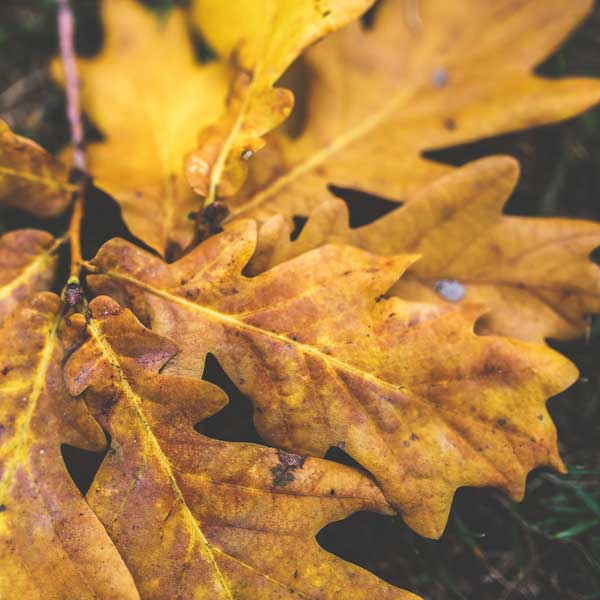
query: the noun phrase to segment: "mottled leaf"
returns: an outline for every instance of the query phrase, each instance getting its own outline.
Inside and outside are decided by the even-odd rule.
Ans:
[[[106,438],[88,412],[83,401],[71,399],[64,384],[62,370],[64,351],[56,335],[61,322],[62,302],[53,293],[41,292],[6,320],[1,330],[0,370],[0,597],[31,600],[98,599],[106,600],[139,598],[132,580],[112,543],[70,478],[61,456],[61,443],[92,450],[102,450]]]
[[[128,564],[144,599],[186,598],[256,600],[299,598],[322,600],[342,598],[368,600],[373,598],[417,600],[415,596],[385,583],[365,571],[321,550],[313,536],[326,524],[362,509],[390,511],[380,492],[369,478],[337,463],[293,455],[247,443],[223,442],[207,438],[194,431],[194,424],[218,411],[227,400],[218,388],[197,379],[158,373],[163,365],[176,353],[176,345],[143,327],[131,313],[106,296],[92,301],[87,340],[70,358],[65,372],[71,392],[84,397],[112,438],[112,445],[88,494],[88,500]],[[77,314],[73,324],[85,327],[83,316]]]
[[[365,226],[350,229],[346,204],[338,199],[327,200],[315,210],[295,242],[290,239],[292,225],[279,215],[272,217],[260,228],[258,249],[251,263],[251,273],[257,273],[326,243],[348,243],[380,254],[418,253],[421,257],[390,292],[405,299],[442,304],[447,301],[484,304],[490,309],[479,321],[480,331],[512,336],[533,341],[541,341],[545,338],[569,339],[585,333],[588,327],[587,315],[600,312],[600,267],[589,259],[590,252],[600,244],[600,224],[583,220],[510,216],[502,216],[502,208],[514,187],[518,176],[518,163],[507,157],[492,157],[474,162],[441,178],[411,195],[404,206]]]
[[[198,193],[208,197],[208,202],[212,202],[218,195],[229,196],[237,192],[245,178],[248,159],[264,145],[263,136],[283,121],[291,111],[294,99],[292,93],[287,89],[273,87],[290,64],[307,46],[329,33],[354,20],[372,4],[373,0],[241,0],[225,3],[220,0],[195,0],[192,6],[194,20],[211,46],[234,67],[226,111],[218,122],[202,132],[199,139],[199,148],[189,156],[186,162],[186,172],[189,182]]]
[[[375,13],[372,28],[357,23],[333,35],[306,54],[309,83],[305,123],[298,139],[277,138],[277,155],[266,164],[257,162],[249,184],[231,203],[233,212],[262,220],[275,213],[307,215],[325,199],[329,185],[360,190],[398,200],[452,168],[422,157],[424,151],[448,147],[486,137],[566,119],[600,101],[600,81],[586,78],[547,79],[533,74],[533,69],[549,55],[590,10],[592,0],[510,0],[449,2],[445,0],[383,0]]]
[[[18,304],[32,296],[37,292],[47,290],[51,287],[56,270],[58,258],[55,252],[59,243],[47,232],[31,229],[24,229],[7,233],[0,238],[0,323],[15,309]]]
[[[70,203],[75,187],[68,182],[68,168],[34,142],[13,133],[5,122],[0,119],[0,204],[20,209],[42,218],[57,216],[65,210]]]
[[[458,486],[498,485],[516,499],[522,498],[527,472],[538,464],[563,468],[556,447],[556,432],[544,406],[546,399],[573,383],[578,373],[571,363],[545,346],[490,336],[476,336],[471,329],[480,310],[419,304],[383,296],[416,257],[409,255],[379,257],[349,246],[324,246],[282,264],[252,279],[241,275],[256,246],[255,223],[240,220],[171,266],[121,239],[106,243],[90,266],[104,275],[87,278],[92,287],[123,299],[160,334],[171,336],[182,350],[167,365],[168,372],[201,376],[206,353],[213,353],[238,388],[252,399],[255,407],[254,421],[260,434],[274,445],[297,453],[321,456],[332,446],[341,447],[374,475],[388,500],[417,532],[431,537],[442,534],[454,492]]]

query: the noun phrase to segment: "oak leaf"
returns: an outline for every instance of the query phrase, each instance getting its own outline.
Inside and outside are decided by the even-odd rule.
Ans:
[[[37,292],[50,289],[56,272],[58,257],[55,252],[60,242],[55,241],[52,235],[44,231],[29,229],[21,229],[4,234],[0,239],[0,323],[22,302],[32,296]]]
[[[224,60],[202,63],[196,60],[184,13],[181,9],[173,9],[162,20],[135,0],[103,0],[101,6],[105,37],[99,56],[78,62],[82,86],[82,106],[106,139],[87,148],[88,166],[97,186],[113,196],[121,206],[124,220],[132,233],[163,255],[175,257],[190,245],[194,236],[194,213],[201,209],[202,201],[190,188],[184,176],[184,158],[198,147],[197,137],[202,130],[200,155],[191,160],[195,170],[210,171],[211,185],[216,186],[222,179],[225,186],[234,170],[241,177],[249,151],[259,149],[261,136],[289,112],[290,92],[271,88],[279,63],[269,64],[276,58],[288,63],[293,59],[292,49],[262,56],[259,64],[250,65],[257,70],[252,77]],[[346,22],[371,0],[343,0],[342,6],[354,7],[352,11],[326,19],[327,23],[318,28],[310,21],[301,28],[304,46],[331,23]],[[215,10],[227,15],[240,3],[220,3]],[[61,64],[55,62],[55,76],[61,80]],[[279,39],[290,31],[277,28]],[[292,23],[284,21],[280,26],[292,27]],[[233,158],[227,166],[230,153]]]
[[[13,133],[5,122],[0,119],[0,204],[24,210],[40,218],[52,217],[61,214],[68,206],[76,189],[68,180],[68,168],[33,141]]]
[[[454,491],[461,486],[493,485],[505,489],[514,499],[522,498],[527,472],[538,464],[563,469],[556,447],[556,432],[544,406],[546,399],[570,385],[578,374],[573,364],[545,346],[472,333],[473,322],[481,311],[472,308],[440,307],[382,297],[416,258],[410,255],[379,257],[353,247],[328,245],[299,256],[251,279],[241,275],[257,244],[255,223],[239,220],[171,266],[122,239],[106,242],[89,267],[102,274],[87,278],[93,289],[125,301],[157,332],[173,339],[182,350],[167,363],[167,372],[200,376],[207,352],[213,353],[235,385],[255,403],[254,421],[260,434],[273,445],[301,454],[324,455],[331,446],[339,446],[373,474],[388,500],[414,530],[426,536],[439,536],[444,528]]]
[[[279,214],[267,220],[260,229],[258,248],[252,260],[250,272],[256,274],[325,243],[347,243],[380,254],[418,253],[421,257],[389,292],[404,299],[442,304],[448,301],[485,304],[489,309],[478,322],[478,331],[516,337],[532,341],[541,341],[547,338],[569,339],[584,334],[588,328],[587,314],[600,312],[600,267],[588,259],[591,251],[600,244],[600,224],[589,221],[555,218],[540,218],[502,215],[502,208],[516,184],[519,171],[518,163],[509,157],[492,157],[474,162],[447,175],[409,196],[406,205],[365,226],[353,229],[349,228],[346,204],[338,199],[329,199],[316,209],[295,241],[290,240],[292,225]]]
[[[306,216],[325,199],[329,185],[356,189],[398,200],[452,168],[423,157],[424,151],[444,148],[490,136],[562,120],[579,113],[600,100],[600,81],[583,78],[545,79],[531,72],[589,12],[592,0],[527,0],[519,3],[513,0],[452,2],[432,0],[415,3],[400,0],[382,0],[370,28],[356,22],[305,53],[309,79],[306,118],[301,135],[296,140],[280,135],[272,140],[274,156],[270,161],[254,162],[249,184],[230,202],[233,213],[262,220],[276,213]],[[406,12],[418,5],[420,25]]]
[[[287,89],[274,87],[277,80],[308,45],[357,18],[372,4],[374,0],[320,0],[314,3],[303,0],[240,0],[226,4],[220,0],[195,0],[192,6],[194,20],[204,37],[222,58],[234,66],[233,83],[228,99],[227,109],[219,121],[201,133],[198,150],[190,154],[186,161],[186,175],[192,187],[210,203],[218,196],[229,196],[238,191],[246,176],[248,158],[264,146],[263,136],[287,118],[293,107],[293,94]]]
[[[125,222],[132,233],[162,254],[178,253],[192,242],[193,222],[187,215],[199,208],[199,199],[189,187],[183,175],[183,157],[195,148],[198,129],[219,118],[229,85],[227,67],[221,63],[200,64],[196,59],[182,9],[173,9],[162,20],[136,0],[102,0],[101,14],[104,31],[103,45],[99,54],[91,59],[79,59],[78,65],[81,82],[81,99],[83,108],[104,136],[104,141],[89,145],[86,150],[89,171],[94,176],[96,185],[114,197],[120,205]],[[55,74],[60,79],[60,63],[54,62]]]
[[[313,536],[325,525],[364,508],[390,512],[380,492],[369,478],[352,469],[327,461],[296,456],[251,444],[224,442],[204,437],[194,430],[194,423],[218,411],[226,401],[223,393],[212,385],[194,378],[158,373],[177,350],[175,344],[143,327],[131,313],[106,296],[91,301],[87,340],[70,356],[65,372],[71,393],[83,396],[109,434],[113,443],[87,495],[89,504],[105,526],[132,573],[142,598],[159,599],[182,597],[243,600],[292,598],[369,600],[375,598],[416,600],[416,596],[378,580],[375,576],[320,549]],[[83,315],[72,318],[75,327],[87,327]],[[285,477],[277,483],[278,468]]]
[[[65,387],[62,370],[64,352],[57,335],[62,319],[62,302],[56,295],[42,291],[9,317],[0,330],[2,345],[0,352],[0,564],[0,597],[61,600],[66,598],[111,600],[115,598],[132,599],[139,598],[130,575],[105,531],[71,480],[61,457],[61,443],[93,450],[101,450],[106,442],[103,432],[93,419],[82,401],[72,399]]]

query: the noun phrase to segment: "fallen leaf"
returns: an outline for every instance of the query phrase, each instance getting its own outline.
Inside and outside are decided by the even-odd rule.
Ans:
[[[6,123],[0,119],[0,204],[26,211],[39,218],[53,217],[62,213],[68,206],[76,188],[68,182],[68,168],[33,141],[14,134]]]
[[[356,19],[372,4],[374,0],[320,0],[316,2],[301,0],[240,0],[226,4],[220,0],[196,0],[191,7],[194,20],[204,37],[222,58],[234,66],[233,81],[226,110],[219,121],[202,132],[199,139],[199,149],[190,154],[186,161],[186,174],[191,186],[200,194],[206,196],[208,205],[219,196],[229,196],[236,193],[245,180],[248,159],[264,146],[263,136],[285,120],[292,110],[294,98],[288,89],[274,87],[277,80],[306,47],[318,39]]]
[[[583,220],[513,216],[502,216],[502,208],[518,181],[519,163],[508,157],[491,157],[477,161],[444,176],[410,196],[404,206],[365,226],[350,229],[346,204],[338,199],[327,200],[315,210],[295,241],[290,241],[292,226],[280,214],[267,220],[260,229],[258,248],[252,260],[250,272],[256,274],[326,243],[347,243],[380,254],[416,253],[422,256],[390,292],[405,299],[443,304],[448,301],[483,304],[491,309],[478,322],[479,331],[510,336],[532,341],[542,341],[546,338],[568,339],[583,335],[589,328],[587,315],[600,312],[600,267],[589,259],[590,252],[600,244],[600,224]]]
[[[58,263],[58,257],[55,252],[59,243],[47,232],[31,229],[21,229],[4,234],[0,239],[0,324],[13,311],[18,304],[31,297],[37,292],[47,290],[51,287]]]
[[[11,315],[1,329],[2,346],[0,350],[0,561],[0,597],[26,599],[135,599],[139,597],[129,574],[108,536],[71,480],[61,457],[61,443],[98,451],[106,445],[104,434],[90,415],[82,401],[72,399],[65,388],[62,372],[63,351],[56,334],[61,322],[62,303],[56,295],[43,291]]]
[[[170,265],[123,240],[107,241],[89,267],[102,275],[87,277],[92,289],[124,299],[156,332],[171,337],[182,350],[166,366],[170,373],[201,376],[207,352],[212,353],[237,387],[255,403],[254,422],[261,436],[275,446],[301,454],[323,456],[331,446],[339,446],[375,476],[387,499],[415,531],[426,536],[439,537],[445,525],[454,491],[461,486],[497,485],[519,500],[523,495],[527,471],[540,464],[563,468],[556,447],[556,430],[544,407],[546,399],[569,386],[578,376],[572,363],[547,347],[498,337],[474,335],[471,327],[481,311],[471,308],[439,307],[382,297],[416,258],[410,255],[379,257],[349,246],[323,246],[251,279],[241,275],[256,246],[256,227],[252,221],[236,221],[223,233],[204,242],[185,257]]]
[[[288,216],[309,214],[327,197],[329,185],[355,189],[398,200],[452,168],[423,157],[424,151],[444,148],[490,136],[567,119],[600,101],[600,81],[586,78],[547,79],[533,74],[533,69],[549,55],[590,10],[592,0],[576,0],[566,3],[562,0],[498,0],[493,2],[429,0],[413,3],[402,0],[384,0],[376,11],[372,28],[356,23],[333,35],[306,54],[309,83],[305,125],[298,139],[289,139],[282,135],[271,141],[280,151],[275,165],[256,162],[247,187],[230,202],[232,213],[262,220],[279,212]],[[418,7],[419,26],[407,12],[410,7]]]
[[[178,255],[193,239],[194,221],[187,216],[200,208],[201,202],[189,187],[183,175],[184,156],[195,148],[198,129],[218,119],[224,105],[228,87],[228,69],[221,63],[201,64],[197,63],[182,9],[174,9],[162,19],[135,0],[104,0],[101,4],[104,39],[101,51],[95,58],[78,60],[83,108],[105,137],[104,141],[89,145],[86,150],[88,166],[97,186],[115,198],[120,205],[125,222],[132,233],[163,255]],[[60,78],[60,63],[55,63],[55,75]]]
[[[371,509],[390,512],[382,495],[370,479],[352,469],[325,460],[298,457],[252,444],[224,442],[204,437],[194,430],[194,424],[221,409],[226,400],[220,389],[195,378],[158,374],[163,366],[177,351],[175,344],[143,327],[130,312],[105,296],[91,301],[87,341],[69,358],[65,373],[72,394],[82,395],[112,437],[112,445],[88,494],[88,502],[105,526],[135,578],[141,596],[146,599],[189,598],[252,600],[292,598],[337,599],[418,599],[382,581],[371,574],[320,549],[314,537],[323,526],[359,510]],[[276,469],[286,469],[285,483],[276,483]],[[76,315],[80,326],[85,326],[84,316]]]

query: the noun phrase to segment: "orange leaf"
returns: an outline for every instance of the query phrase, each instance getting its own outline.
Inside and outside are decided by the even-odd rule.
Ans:
[[[306,111],[307,117],[300,137],[292,140],[279,135],[273,142],[279,146],[278,159],[266,166],[257,163],[248,186],[231,203],[236,214],[262,220],[275,213],[307,215],[325,199],[330,185],[356,189],[399,200],[452,168],[422,157],[423,152],[566,119],[600,101],[600,81],[582,78],[546,79],[533,74],[533,68],[552,52],[589,11],[592,0],[531,0],[461,1],[433,0],[411,3],[401,0],[383,0],[375,14],[372,28],[355,23],[309,51],[306,59],[310,76]],[[419,6],[419,14],[411,13],[410,7]]]
[[[389,513],[389,508],[371,479],[349,468],[327,461],[301,457],[246,443],[232,443],[209,439],[194,431],[194,424],[218,411],[226,401],[223,393],[210,384],[197,379],[158,373],[177,351],[175,344],[143,327],[130,312],[105,296],[90,303],[89,338],[70,358],[65,373],[73,395],[82,394],[111,436],[112,445],[88,494],[88,501],[107,529],[131,571],[143,598],[160,600],[176,597],[239,600],[288,598],[417,600],[416,596],[387,584],[369,573],[323,551],[313,537],[326,524],[360,510],[373,509]],[[75,316],[81,326],[85,320],[81,315]]]
[[[194,0],[192,7],[192,14],[196,23],[211,46],[217,50],[223,60],[230,62],[235,67],[226,110],[219,121],[201,133],[197,150],[187,157],[186,172],[189,183],[198,193],[206,196],[209,204],[218,196],[230,196],[237,192],[245,180],[248,158],[264,146],[263,136],[286,119],[292,109],[294,98],[290,90],[273,87],[289,65],[313,42],[356,19],[372,4],[374,0],[320,0],[314,3],[303,0],[243,0],[227,3],[221,0]]]
[[[55,253],[58,244],[50,234],[43,231],[31,229],[24,229],[7,233],[0,238],[0,323],[14,310],[18,304],[32,296],[36,292],[47,290],[51,287],[56,270],[58,257]]]
[[[46,218],[59,215],[66,209],[76,188],[68,182],[68,168],[33,141],[14,134],[5,122],[0,119],[0,204],[24,210],[40,218]]]
[[[332,445],[341,447],[374,475],[390,503],[399,511],[410,526],[422,535],[439,536],[444,528],[454,491],[461,486],[498,485],[516,499],[522,498],[527,472],[538,464],[563,468],[556,447],[556,431],[544,407],[546,399],[570,385],[578,375],[571,363],[547,347],[502,338],[475,336],[471,327],[480,310],[432,306],[381,297],[415,259],[410,255],[379,257],[349,246],[323,246],[250,279],[241,274],[256,245],[256,230],[253,222],[239,221],[171,266],[121,239],[105,243],[90,267],[104,274],[87,279],[94,289],[123,298],[156,332],[173,338],[182,351],[169,362],[168,372],[200,376],[207,352],[213,352],[234,384],[255,403],[255,423],[260,434],[275,445],[296,452],[322,456]]]
[[[346,205],[339,199],[327,200],[315,210],[296,241],[290,241],[291,226],[279,214],[265,222],[260,231],[258,248],[251,264],[251,273],[257,273],[326,243],[349,243],[373,252],[388,254],[407,252],[418,253],[421,257],[390,292],[405,299],[443,304],[447,301],[484,304],[492,309],[479,320],[480,330],[535,341],[547,338],[569,339],[584,334],[588,328],[587,315],[600,311],[600,267],[589,260],[589,254],[600,242],[600,224],[572,219],[502,216],[502,208],[514,187],[518,176],[518,163],[509,157],[492,157],[474,162],[441,178],[410,196],[404,206],[365,226],[350,230]]]
[[[129,574],[103,527],[91,511],[71,480],[61,457],[61,443],[98,451],[105,445],[105,437],[81,401],[73,400],[65,388],[62,372],[64,351],[56,335],[61,322],[62,303],[56,295],[44,291],[24,305],[5,322],[0,332],[3,343],[0,352],[0,514],[0,597],[25,599],[66,598],[112,600],[116,598],[131,600],[139,598]]]

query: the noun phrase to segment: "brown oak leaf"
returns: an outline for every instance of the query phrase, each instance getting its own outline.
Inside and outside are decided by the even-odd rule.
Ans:
[[[0,119],[0,204],[24,210],[40,218],[52,217],[61,214],[69,205],[76,187],[68,182],[68,168],[33,141],[14,134],[6,123]]]
[[[277,213],[308,216],[328,195],[328,185],[356,189],[400,201],[404,197],[452,168],[423,157],[424,151],[444,148],[490,136],[567,119],[600,101],[600,81],[586,78],[547,79],[533,74],[533,69],[549,55],[590,10],[592,0],[510,0],[449,2],[445,0],[426,0],[414,3],[403,0],[384,0],[375,12],[372,27],[356,23],[333,35],[307,53],[308,83],[306,117],[300,137],[292,139],[280,134],[270,142],[274,146],[268,161],[255,161],[248,185],[230,202],[232,213],[261,220]],[[406,12],[418,6],[418,23]]]
[[[223,233],[206,241],[185,257],[170,265],[125,241],[114,239],[105,244],[89,267],[102,274],[87,278],[93,289],[114,295],[128,304],[158,333],[171,337],[182,350],[167,365],[168,372],[201,376],[207,352],[214,354],[236,386],[254,402],[256,427],[264,439],[285,450],[319,456],[343,440],[345,451],[375,476],[385,495],[412,528],[425,536],[439,536],[444,528],[454,492],[460,486],[498,485],[516,499],[522,498],[528,471],[539,464],[563,468],[557,451],[555,428],[544,406],[546,399],[569,386],[578,375],[572,363],[545,346],[473,333],[473,323],[481,311],[473,308],[441,307],[382,297],[414,260],[414,255],[379,257],[350,246],[325,245],[250,279],[241,274],[256,246],[256,225],[250,221],[236,221]]]
[[[56,270],[58,257],[55,252],[60,242],[56,241],[49,233],[43,231],[31,229],[23,229],[4,234],[0,239],[0,323],[22,302],[32,296],[37,292],[47,290],[51,287]]]
[[[57,334],[62,318],[62,302],[56,295],[42,291],[8,318],[1,328],[0,373],[0,597],[31,600],[77,598],[77,600],[114,599],[134,600],[139,598],[132,579],[106,532],[71,480],[61,456],[61,444],[99,451],[106,445],[105,436],[81,400],[73,400],[65,387],[62,370],[64,351]]]
[[[290,240],[292,225],[279,214],[267,220],[260,229],[258,248],[252,260],[250,272],[256,274],[325,243],[347,243],[380,254],[418,253],[421,257],[389,292],[408,300],[434,302],[481,303],[490,308],[478,322],[478,331],[512,336],[532,341],[541,341],[547,338],[569,339],[584,334],[588,328],[587,314],[600,312],[600,267],[589,259],[590,252],[600,244],[600,224],[589,221],[555,218],[539,218],[502,215],[502,208],[516,184],[519,170],[518,163],[509,157],[490,157],[472,163],[436,180],[408,197],[404,206],[365,226],[353,229],[349,228],[346,204],[338,199],[329,199],[316,209],[295,241]]]
[[[359,510],[390,511],[382,495],[369,478],[348,467],[319,459],[297,457],[252,444],[224,442],[204,437],[194,430],[194,423],[218,411],[227,400],[219,389],[198,379],[159,373],[164,364],[178,351],[174,343],[143,327],[131,313],[106,296],[91,301],[87,341],[72,354],[64,370],[72,394],[81,394],[111,436],[112,445],[86,498],[104,525],[133,574],[142,598],[162,600],[175,597],[238,600],[298,598],[325,600],[342,598],[365,600],[374,598],[409,600],[417,597],[383,582],[371,574],[322,550],[313,537],[323,526]],[[289,469],[285,487],[278,485],[272,474],[280,465]],[[80,314],[72,319],[75,327],[87,327],[84,318]]]

